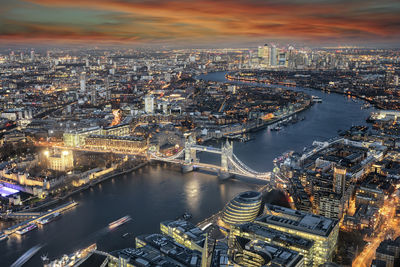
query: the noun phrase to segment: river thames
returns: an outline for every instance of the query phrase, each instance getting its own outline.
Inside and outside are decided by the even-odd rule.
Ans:
[[[221,210],[228,201],[241,191],[257,189],[263,182],[249,179],[220,181],[215,175],[197,172],[182,174],[179,168],[164,164],[149,165],[134,172],[104,182],[88,190],[75,195],[70,198],[78,202],[78,206],[62,215],[61,218],[21,237],[13,235],[5,242],[0,243],[0,266],[8,266],[30,248],[38,244],[45,245],[25,266],[41,266],[40,256],[45,254],[51,259],[57,258],[95,242],[100,250],[111,251],[134,245],[134,237],[141,234],[159,232],[159,223],[164,220],[174,219],[187,211],[193,215],[192,222],[196,223]],[[372,109],[361,109],[363,102],[337,94],[329,94],[315,90],[296,88],[289,88],[293,90],[300,90],[322,98],[322,102],[301,113],[307,119],[286,127],[278,132],[272,132],[266,129],[253,134],[254,139],[246,143],[235,142],[233,151],[245,164],[258,171],[270,171],[273,167],[272,159],[289,150],[302,151],[304,147],[311,145],[314,140],[325,140],[337,135],[338,130],[347,129],[353,125],[366,125],[365,121]],[[129,214],[133,220],[110,232],[107,227],[109,223]],[[226,82],[224,71],[200,76],[201,79]],[[216,161],[220,159],[200,153],[200,159],[207,157],[207,161]],[[125,233],[132,233],[125,238],[121,237]]]

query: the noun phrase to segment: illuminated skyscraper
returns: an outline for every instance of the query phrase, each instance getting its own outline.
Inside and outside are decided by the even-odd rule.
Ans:
[[[288,65],[288,53],[286,52],[279,52],[277,58],[278,56],[278,62],[277,62],[279,66],[283,66],[287,67]]]
[[[84,72],[82,72],[80,76],[80,90],[83,94],[86,90],[86,73]]]
[[[267,43],[263,46],[259,46],[258,49],[258,56],[260,59],[260,64],[264,66],[270,66],[270,58],[271,50]]]
[[[272,66],[276,66],[277,64],[277,49],[275,45],[273,45],[271,46],[270,61],[270,65]]]
[[[145,111],[147,114],[151,114],[154,113],[154,100],[153,96],[149,95],[147,96],[145,96]]]
[[[91,93],[90,98],[91,104],[96,105],[97,105],[97,93],[95,89],[93,88],[91,91]]]
[[[346,183],[346,168],[345,168],[338,166],[336,167],[334,167],[333,182],[333,191],[337,193],[342,196],[343,196],[346,189],[345,187]]]

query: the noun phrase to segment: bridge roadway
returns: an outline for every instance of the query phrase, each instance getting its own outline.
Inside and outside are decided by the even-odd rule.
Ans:
[[[62,212],[67,210],[70,209],[78,204],[77,202],[71,201],[60,206],[53,210],[51,210],[47,212],[42,213],[38,216],[15,225],[4,230],[5,235],[6,234],[10,234],[14,233],[20,229],[21,229],[27,226],[28,224],[37,222],[41,219],[51,214],[58,212]],[[13,213],[11,213],[11,216],[13,216]]]
[[[216,172],[223,171],[222,167],[217,165],[205,163],[198,162],[189,163],[196,169],[204,169],[208,171],[212,171]],[[233,175],[237,175],[247,177],[254,178],[262,180],[270,181],[271,175],[272,174],[267,172],[265,176],[260,176],[256,175],[248,174],[234,170],[229,170],[228,172]],[[156,157],[153,156],[152,159],[175,164],[183,165],[185,164],[184,160],[176,159],[170,159],[166,158]]]
[[[222,154],[222,150],[218,148],[210,147],[201,146],[197,145],[193,145],[192,144],[191,149],[194,149],[198,151],[202,151],[211,153]]]

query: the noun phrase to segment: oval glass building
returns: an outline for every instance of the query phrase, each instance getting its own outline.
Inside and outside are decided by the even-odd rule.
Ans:
[[[254,221],[259,214],[262,204],[262,196],[260,192],[252,191],[247,191],[239,194],[226,205],[223,212],[222,221],[227,224],[242,224],[248,222]]]

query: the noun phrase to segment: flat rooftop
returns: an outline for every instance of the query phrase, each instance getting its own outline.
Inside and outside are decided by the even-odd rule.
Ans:
[[[270,224],[313,234],[321,236],[328,237],[331,232],[338,222],[337,220],[328,218],[321,216],[301,211],[274,205],[266,205],[269,210],[272,211],[270,215],[263,216],[255,220],[262,223]]]
[[[199,228],[193,224],[185,220],[174,220],[176,221],[170,220],[165,221],[161,222],[161,224],[170,228],[175,229],[181,233],[187,236],[196,243],[198,244],[202,243],[205,239],[205,233]]]
[[[263,241],[257,240],[252,240],[245,245],[246,249],[264,253],[270,257],[272,257],[268,263],[269,266],[289,266],[287,267],[297,266],[300,261],[304,258],[298,252],[268,243]]]
[[[269,228],[259,224],[253,223],[246,223],[238,226],[242,232],[251,233],[270,239],[275,242],[280,243],[288,244],[290,246],[297,247],[303,249],[309,249],[313,246],[314,242],[311,240],[307,239],[294,235]]]

